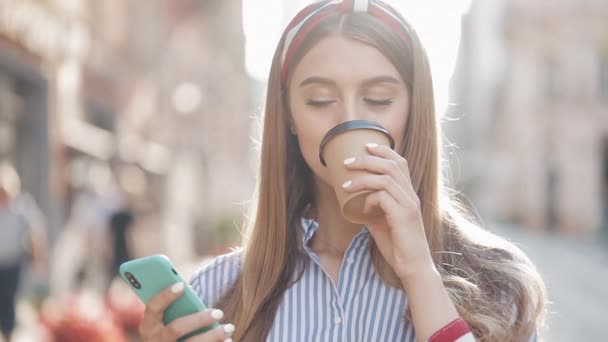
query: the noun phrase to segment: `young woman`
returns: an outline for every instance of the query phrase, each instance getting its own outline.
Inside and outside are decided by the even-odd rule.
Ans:
[[[261,161],[257,200],[242,248],[203,267],[194,277],[191,284],[207,305],[221,308],[186,317],[163,327],[160,318],[165,307],[181,293],[179,285],[164,291],[149,303],[141,331],[147,341],[170,341],[195,328],[221,320],[232,323],[195,337],[191,341],[257,341],[534,341],[544,312],[544,284],[528,259],[516,246],[479,228],[465,214],[442,183],[441,136],[434,107],[431,76],[425,52],[414,30],[395,10],[379,0],[335,0],[318,2],[300,11],[287,28],[277,48],[270,73],[261,150]],[[372,190],[365,203],[366,210],[381,208],[383,214],[359,226],[343,219],[326,169],[319,160],[319,144],[326,132],[337,124],[354,119],[372,120],[384,126],[395,139],[395,149],[369,144],[369,156],[345,159],[344,168],[369,171],[366,175],[344,182],[346,191]]]

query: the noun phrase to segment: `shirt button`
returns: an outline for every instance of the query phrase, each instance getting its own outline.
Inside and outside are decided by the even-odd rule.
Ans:
[[[340,317],[336,317],[334,321],[335,324],[338,325],[342,322],[342,319]]]
[[[354,256],[353,258],[352,256],[348,258],[347,261],[348,264],[353,264],[355,260],[354,261]]]

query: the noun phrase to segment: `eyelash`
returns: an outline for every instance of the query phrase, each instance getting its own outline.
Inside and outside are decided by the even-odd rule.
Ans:
[[[368,99],[364,99],[364,101],[370,105],[375,106],[387,106],[393,103],[393,99],[377,100]],[[326,106],[334,103],[338,101],[333,100],[329,101],[321,101],[307,100],[307,105],[318,108]]]
[[[320,101],[308,100],[307,103],[307,105],[318,108],[327,106],[328,105],[336,102],[338,102],[334,100],[328,101]]]
[[[365,102],[373,106],[387,106],[393,103],[393,99],[377,100],[368,99],[364,99]]]

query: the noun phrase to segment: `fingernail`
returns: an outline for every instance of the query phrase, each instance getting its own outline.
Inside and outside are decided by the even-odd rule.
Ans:
[[[172,285],[171,290],[173,293],[177,293],[182,291],[184,288],[184,283],[180,282]]]
[[[350,180],[347,181],[342,184],[343,189],[344,188],[347,188],[351,186],[352,185],[352,181]]]
[[[232,338],[227,338],[229,339],[224,340],[224,342],[233,342]]]
[[[219,320],[223,318],[224,316],[224,315],[223,311],[218,309],[214,309],[211,313],[211,317],[216,320]]]
[[[234,332],[235,330],[235,326],[232,324],[227,324],[223,326],[223,331],[224,329],[225,333],[230,334]]]
[[[369,143],[365,145],[367,146],[367,147],[372,149],[378,147],[378,144],[376,143]]]
[[[356,159],[355,157],[352,157],[344,160],[344,165],[349,165],[353,163]]]

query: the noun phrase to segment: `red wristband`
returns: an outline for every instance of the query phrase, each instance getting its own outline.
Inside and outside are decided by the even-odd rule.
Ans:
[[[472,334],[468,325],[465,320],[461,318],[458,318],[448,324],[431,336],[428,340],[428,342],[463,342],[474,341],[473,334]]]

